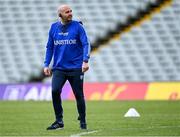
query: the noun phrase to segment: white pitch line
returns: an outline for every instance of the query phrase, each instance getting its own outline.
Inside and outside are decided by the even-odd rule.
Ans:
[[[81,135],[85,135],[95,133],[100,131],[96,130],[94,131],[82,132],[78,134],[71,135],[70,137],[80,137]]]

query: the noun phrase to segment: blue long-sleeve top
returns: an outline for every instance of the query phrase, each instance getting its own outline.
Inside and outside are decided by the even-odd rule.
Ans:
[[[52,69],[59,69],[63,70],[70,69],[78,69],[82,68],[82,65],[83,61],[87,63],[90,57],[90,44],[87,37],[86,33],[82,25],[82,24],[77,21],[72,20],[72,21],[65,25],[64,25],[60,22],[59,21],[52,24],[49,32],[49,36],[46,48],[46,52],[44,64],[44,67],[48,67],[53,57],[53,65]]]

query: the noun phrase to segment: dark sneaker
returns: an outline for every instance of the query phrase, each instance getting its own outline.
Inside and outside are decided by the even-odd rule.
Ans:
[[[52,130],[63,129],[64,126],[63,121],[55,121],[52,125],[47,128],[47,130]]]
[[[87,124],[85,123],[80,123],[80,128],[84,130],[85,129],[87,129]]]

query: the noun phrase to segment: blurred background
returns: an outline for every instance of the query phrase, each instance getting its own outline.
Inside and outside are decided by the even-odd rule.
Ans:
[[[91,58],[89,63],[90,69],[85,76],[85,90],[86,98],[90,100],[118,100],[123,99],[127,100],[135,99],[139,100],[150,99],[180,99],[180,9],[180,0],[0,0],[0,99],[3,100],[51,100],[51,77],[48,78],[43,75],[43,65],[49,28],[52,23],[58,20],[57,13],[57,7],[61,4],[68,4],[72,7],[74,19],[82,21],[89,37],[92,49],[91,54]],[[64,88],[63,99],[74,99],[68,82]]]

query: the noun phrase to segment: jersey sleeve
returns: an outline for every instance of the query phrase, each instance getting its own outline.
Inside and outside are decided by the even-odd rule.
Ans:
[[[52,31],[53,33],[53,25],[51,25],[51,27],[49,31],[48,40],[46,47],[45,59],[44,63],[44,67],[48,67],[52,59],[54,46],[53,35]]]
[[[79,24],[79,28],[80,40],[82,44],[83,48],[83,60],[84,62],[88,62],[88,61],[90,57],[90,49],[91,51],[90,43],[88,39],[87,35],[82,25],[83,24]]]

